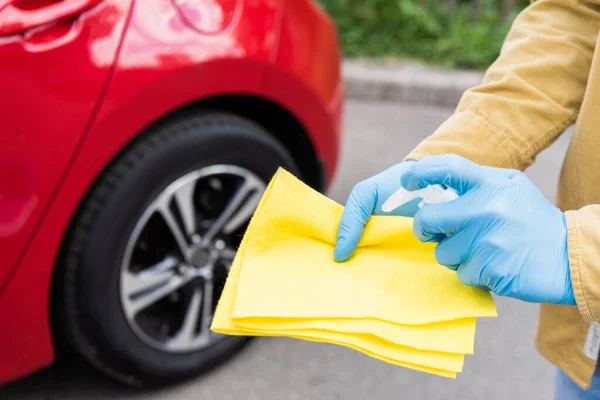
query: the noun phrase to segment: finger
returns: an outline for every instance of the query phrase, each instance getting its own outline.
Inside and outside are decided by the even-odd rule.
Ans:
[[[470,286],[476,287],[485,290],[489,291],[492,289],[483,282],[481,280],[480,266],[477,265],[471,262],[467,259],[458,267],[457,272],[457,276],[460,281],[464,284]]]
[[[338,262],[343,262],[349,259],[354,252],[362,236],[365,226],[374,210],[377,199],[377,195],[375,186],[369,183],[361,182],[354,187],[348,199],[340,220],[334,253],[334,259]]]
[[[402,175],[401,180],[402,186],[409,190],[417,190],[433,184],[446,185],[456,190],[460,196],[481,183],[485,176],[485,168],[457,155],[449,154],[450,155],[433,156],[427,157],[415,163]]]
[[[463,231],[461,231],[449,237],[445,237],[436,247],[434,253],[436,259],[438,263],[452,270],[457,270],[460,266],[468,257],[471,246],[471,237]]]
[[[413,234],[422,242],[438,242],[445,237],[453,235],[461,229],[470,220],[470,216],[465,212],[464,199],[460,198],[451,202],[439,204],[427,204],[416,213],[413,223]]]

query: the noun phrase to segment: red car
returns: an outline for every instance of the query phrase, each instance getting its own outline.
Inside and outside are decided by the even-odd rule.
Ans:
[[[0,0],[0,252],[5,259],[0,265],[0,384],[18,378],[53,363],[57,344],[67,343],[98,369],[116,379],[131,385],[162,384],[184,379],[212,367],[235,353],[248,339],[216,335],[209,330],[212,314],[243,231],[271,175],[281,165],[323,192],[331,181],[338,161],[343,90],[337,37],[333,23],[313,0]]]

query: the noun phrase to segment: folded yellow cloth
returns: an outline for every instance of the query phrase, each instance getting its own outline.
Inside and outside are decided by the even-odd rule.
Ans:
[[[464,355],[473,353],[476,317],[497,316],[492,296],[487,292],[463,285],[456,277],[456,273],[441,266],[434,260],[434,244],[421,244],[412,233],[412,219],[403,217],[371,217],[354,257],[344,263],[337,263],[332,259],[337,227],[343,207],[313,190],[281,168],[267,188],[243,239],[231,269],[213,320],[212,329],[217,332],[233,335],[286,336],[313,341],[334,343],[350,347],[385,361],[421,371],[452,377],[462,370]]]

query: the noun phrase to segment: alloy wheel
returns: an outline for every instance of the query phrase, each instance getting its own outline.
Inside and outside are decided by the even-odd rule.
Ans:
[[[201,350],[224,337],[209,330],[215,308],[229,270],[244,231],[266,188],[265,182],[249,170],[233,165],[213,165],[189,173],[179,178],[163,190],[148,206],[136,224],[126,245],[121,268],[120,285],[121,305],[129,326],[141,340],[156,349],[169,352],[185,352]]]

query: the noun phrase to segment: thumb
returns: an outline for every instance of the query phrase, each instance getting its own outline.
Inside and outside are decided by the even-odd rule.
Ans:
[[[462,195],[474,187],[480,184],[484,178],[486,173],[486,169],[473,162],[459,156],[452,154],[447,155],[433,156],[426,157],[415,163],[401,176],[401,185],[408,190],[417,190],[433,184],[445,185],[452,188]]]

